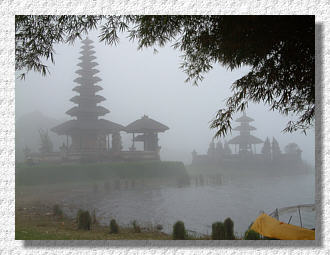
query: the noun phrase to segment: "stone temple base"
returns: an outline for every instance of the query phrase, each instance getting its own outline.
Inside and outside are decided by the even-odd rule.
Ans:
[[[131,151],[109,152],[108,151],[102,152],[97,152],[90,151],[86,152],[80,152],[68,153],[64,154],[60,152],[44,153],[46,154],[36,153],[32,153],[26,157],[26,162],[32,164],[36,164],[44,162],[53,163],[78,162],[101,162],[124,161],[141,161],[156,160],[160,160],[159,152],[153,151]]]

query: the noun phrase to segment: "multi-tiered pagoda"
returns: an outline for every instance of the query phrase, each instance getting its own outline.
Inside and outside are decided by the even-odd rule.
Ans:
[[[236,119],[236,122],[240,122],[240,125],[232,129],[239,132],[240,134],[227,142],[230,144],[234,144],[236,149],[236,145],[238,145],[239,149],[238,153],[241,154],[246,154],[253,153],[253,150],[252,145],[260,144],[264,142],[260,139],[250,134],[251,130],[252,131],[257,129],[249,124],[249,123],[255,120],[247,116],[245,112],[244,111],[243,116],[239,117],[241,118]],[[256,150],[254,150],[254,153],[256,153]]]
[[[112,151],[121,151],[120,131],[125,130],[122,125],[100,118],[109,112],[109,110],[98,104],[106,99],[103,96],[95,94],[103,88],[95,84],[102,80],[99,77],[95,76],[99,71],[93,67],[99,65],[93,61],[95,58],[92,44],[94,42],[88,38],[82,41],[83,44],[80,58],[81,62],[77,65],[81,68],[75,72],[80,76],[73,81],[80,84],[72,89],[80,94],[73,97],[70,100],[77,105],[66,112],[69,116],[75,118],[53,128],[52,131],[60,135],[66,135],[67,137],[71,137],[71,145],[68,144],[68,138],[67,141],[67,149],[71,152],[92,152],[107,151],[110,149],[109,138],[109,134],[112,134]]]

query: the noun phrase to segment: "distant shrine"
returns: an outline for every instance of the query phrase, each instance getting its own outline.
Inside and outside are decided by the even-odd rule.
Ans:
[[[243,116],[239,117],[241,118],[236,119],[236,122],[240,122],[240,125],[232,129],[239,132],[239,135],[228,141],[230,142],[227,143],[235,145],[235,154],[237,151],[236,147],[238,144],[238,154],[242,155],[253,154],[253,148],[254,150],[254,154],[256,154],[256,144],[260,144],[264,142],[260,139],[250,134],[250,131],[256,130],[257,129],[249,124],[249,123],[255,120],[247,116],[245,112],[244,111]]]
[[[289,143],[284,149],[284,152],[281,151],[279,144],[274,137],[271,143],[268,137],[264,141],[259,138],[252,135],[251,132],[257,129],[249,124],[255,120],[247,116],[243,111],[243,115],[235,120],[241,124],[232,129],[236,131],[240,134],[236,136],[228,141],[223,142],[219,141],[216,144],[212,139],[206,154],[199,155],[195,150],[192,153],[192,165],[221,165],[229,167],[241,164],[243,168],[247,164],[254,166],[260,164],[287,163],[298,163],[302,161],[301,156],[301,151],[297,144],[293,143]],[[260,153],[257,153],[256,145],[263,144]],[[234,145],[234,153],[232,150],[229,145]]]
[[[80,94],[73,97],[69,100],[77,105],[70,109],[65,113],[74,118],[51,129],[55,133],[66,136],[66,143],[61,146],[59,154],[53,153],[50,155],[40,155],[41,158],[52,158],[53,160],[59,157],[66,160],[79,160],[84,159],[93,161],[98,160],[160,160],[159,152],[161,147],[158,144],[158,133],[170,129],[166,126],[150,118],[146,115],[125,127],[120,124],[101,118],[110,112],[107,108],[97,105],[106,99],[102,96],[95,93],[99,92],[103,88],[95,84],[102,80],[95,75],[100,71],[95,68],[98,64],[92,60],[96,59],[91,40],[87,38],[81,42],[83,43],[79,65],[80,69],[75,72],[80,76],[73,81],[79,84],[72,89]],[[127,151],[123,151],[120,132],[123,131],[133,134],[133,143],[131,148]],[[135,142],[143,142],[144,146],[143,152],[135,149]]]

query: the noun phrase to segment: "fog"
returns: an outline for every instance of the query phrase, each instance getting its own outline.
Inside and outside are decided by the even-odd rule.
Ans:
[[[194,148],[200,155],[206,152],[209,144],[216,131],[209,128],[210,121],[214,118],[217,110],[225,106],[225,99],[231,95],[230,86],[234,81],[248,72],[249,68],[245,67],[231,71],[216,63],[213,70],[206,74],[204,79],[199,86],[194,86],[190,83],[185,83],[186,75],[179,67],[181,62],[180,52],[169,47],[159,48],[157,54],[150,48],[137,51],[137,46],[122,35],[119,45],[111,46],[98,42],[96,30],[88,35],[94,41],[96,61],[99,65],[95,67],[101,72],[96,75],[103,80],[97,84],[104,88],[98,93],[107,99],[100,104],[111,111],[104,118],[125,126],[144,115],[144,114],[168,126],[169,130],[159,135],[159,143],[161,147],[161,160],[179,160],[187,164],[191,162],[191,153]],[[58,123],[72,118],[64,113],[74,105],[69,99],[78,93],[71,91],[76,84],[72,81],[78,76],[75,72],[78,68],[81,42],[77,40],[74,45],[56,45],[55,65],[48,63],[51,74],[43,77],[38,73],[30,72],[25,80],[16,80],[16,120],[26,114],[37,111],[50,118],[58,120]],[[315,147],[314,134],[314,129],[309,130],[306,135],[300,132],[288,133],[282,132],[291,116],[285,117],[277,112],[269,111],[267,105],[250,103],[246,113],[256,121],[250,123],[258,129],[252,134],[262,139],[276,137],[282,150],[284,146],[290,142],[295,142],[302,150],[302,158],[314,165],[314,151]],[[127,150],[131,142],[131,137],[122,132],[124,150]],[[233,131],[226,139],[234,136],[238,133]],[[260,151],[261,145],[256,149]],[[242,115],[238,114],[234,119]],[[233,126],[238,125],[234,121]]]
[[[48,201],[44,204],[60,204],[66,215],[74,218],[79,208],[96,212],[100,223],[107,225],[111,217],[115,217],[122,226],[134,220],[145,226],[149,223],[156,225],[161,223],[165,232],[170,233],[174,221],[184,219],[189,229],[204,234],[210,234],[212,222],[230,217],[235,221],[235,229],[241,236],[262,209],[269,213],[274,209],[293,205],[314,203],[314,170],[298,164],[294,172],[290,164],[281,168],[281,160],[276,161],[277,166],[270,163],[259,165],[259,170],[253,165],[241,165],[239,170],[236,166],[227,167],[223,161],[221,166],[197,164],[192,165],[192,150],[197,151],[198,155],[206,154],[216,130],[208,128],[218,109],[225,107],[225,101],[231,94],[230,85],[248,72],[250,68],[244,67],[231,71],[217,63],[210,72],[205,74],[205,79],[197,86],[185,82],[186,74],[179,67],[181,62],[180,53],[169,46],[158,48],[157,55],[152,48],[138,51],[136,43],[129,42],[122,34],[119,45],[111,46],[98,42],[97,30],[88,35],[94,42],[96,61],[99,65],[94,67],[100,71],[95,75],[103,80],[97,84],[104,89],[96,93],[107,99],[99,104],[110,110],[103,118],[125,126],[145,115],[168,126],[169,130],[159,134],[160,158],[164,161],[182,161],[185,165],[179,162],[165,162],[165,164],[150,162],[128,162],[125,166],[95,164],[92,169],[88,164],[52,164],[45,166],[36,164],[33,171],[27,166],[18,165],[16,169],[17,197],[17,208],[25,208],[30,195],[37,201]],[[75,105],[69,100],[78,93],[71,90],[77,85],[73,80],[79,76],[74,72],[78,70],[81,42],[77,40],[74,45],[56,45],[55,65],[47,61],[51,73],[45,77],[38,73],[29,72],[25,80],[16,80],[16,161],[24,161],[23,150],[26,146],[37,152],[40,147],[39,128],[48,129],[56,152],[67,138],[56,134],[49,129],[73,118],[64,113]],[[255,121],[250,124],[257,129],[250,133],[262,140],[276,138],[282,151],[288,143],[296,143],[302,151],[301,158],[313,166],[314,162],[315,139],[314,128],[308,130],[306,135],[301,132],[287,133],[282,132],[289,120],[294,120],[294,116],[284,116],[269,109],[267,105],[250,103],[245,113]],[[124,151],[128,151],[132,141],[132,135],[121,132]],[[313,228],[315,220],[313,214],[305,217],[306,227]],[[228,141],[239,133],[233,131],[220,141]],[[262,144],[258,144],[256,152],[260,154]],[[233,121],[232,126],[239,126],[238,122]],[[234,116],[234,120],[243,114],[239,113]],[[142,149],[142,145],[136,145],[137,149]]]

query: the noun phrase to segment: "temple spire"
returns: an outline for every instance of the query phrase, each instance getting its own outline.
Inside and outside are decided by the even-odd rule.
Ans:
[[[99,116],[102,116],[110,112],[109,110],[101,106],[97,106],[97,104],[105,100],[105,98],[95,94],[103,88],[95,84],[102,80],[95,75],[100,71],[94,68],[94,67],[98,65],[97,63],[93,61],[97,58],[94,56],[95,52],[92,45],[93,41],[87,38],[82,41],[82,51],[80,51],[81,55],[79,58],[81,61],[77,64],[80,68],[75,72],[80,76],[73,81],[80,84],[72,89],[80,94],[71,98],[71,101],[78,105],[72,108],[66,112],[68,115],[77,117],[78,121],[80,119],[97,120]]]
[[[245,110],[240,118],[236,119],[236,122],[240,122],[240,125],[232,129],[239,132],[239,135],[235,137],[229,141],[229,144],[238,144],[239,146],[239,153],[241,154],[252,153],[253,151],[252,145],[255,144],[259,144],[264,142],[260,139],[250,134],[251,130],[252,131],[257,129],[249,124],[249,123],[254,121],[255,120],[247,116]]]
[[[53,131],[60,135],[70,136],[72,142],[70,148],[71,152],[90,152],[110,150],[109,134],[112,134],[113,140],[120,141],[120,131],[125,130],[122,125],[100,118],[110,112],[109,110],[98,104],[106,99],[103,96],[95,94],[103,88],[96,84],[102,80],[95,75],[100,71],[95,68],[98,65],[95,61],[96,58],[92,40],[87,37],[84,41],[83,39],[79,58],[80,62],[76,65],[80,68],[76,72],[79,76],[73,81],[79,85],[73,88],[73,91],[78,93],[69,100],[76,105],[66,112],[70,116],[75,118],[52,128]],[[114,150],[121,150],[121,146],[117,148],[111,148]]]

